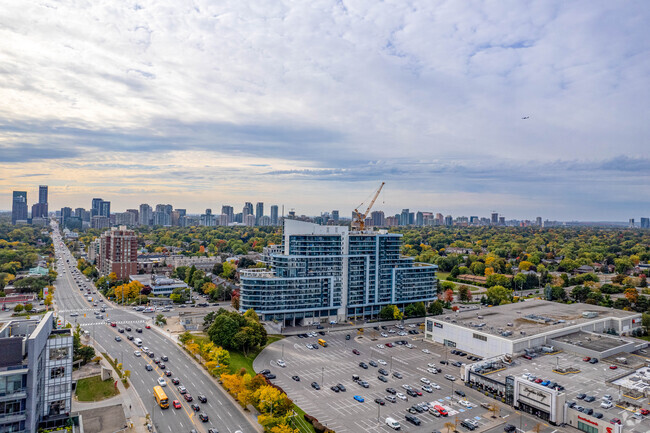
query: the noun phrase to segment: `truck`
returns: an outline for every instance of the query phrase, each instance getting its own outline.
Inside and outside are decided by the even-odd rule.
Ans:
[[[386,425],[387,425],[393,429],[396,430],[400,430],[401,426],[398,421],[391,417],[387,417],[385,421]]]
[[[92,296],[88,296],[87,299],[88,302],[92,302],[93,300]]]
[[[140,338],[136,338],[133,340],[134,344],[138,347],[141,347],[142,345],[142,340]]]

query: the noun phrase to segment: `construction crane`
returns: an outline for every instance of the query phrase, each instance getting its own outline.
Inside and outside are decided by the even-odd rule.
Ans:
[[[362,203],[354,210],[353,215],[353,220],[351,225],[351,229],[361,231],[365,229],[365,220],[386,182],[382,182],[380,186],[374,195],[367,209],[366,209],[365,213],[361,214],[358,209],[364,204]]]

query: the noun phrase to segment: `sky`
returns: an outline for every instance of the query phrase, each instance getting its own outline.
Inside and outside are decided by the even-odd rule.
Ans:
[[[338,208],[343,216],[368,199],[383,181],[386,185],[373,209],[393,214],[404,208],[447,214],[487,216],[493,210],[509,219],[618,220],[650,216],[650,31],[650,1],[438,1],[316,0],[304,1],[50,0],[32,1],[8,0],[0,17],[0,209],[11,209],[11,191],[27,190],[29,206],[36,201],[39,183],[50,186],[50,211],[64,206],[89,208],[92,196],[112,201],[112,212],[145,204],[169,203],[194,213],[228,204],[240,210],[245,201],[282,205],[307,216]]]

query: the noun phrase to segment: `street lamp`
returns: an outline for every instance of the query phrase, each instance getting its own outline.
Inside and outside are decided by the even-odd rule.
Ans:
[[[322,386],[324,386],[324,367],[322,367],[321,383]]]

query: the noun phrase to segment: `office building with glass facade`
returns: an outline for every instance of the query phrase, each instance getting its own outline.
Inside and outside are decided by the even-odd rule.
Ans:
[[[426,303],[437,299],[437,266],[414,262],[413,258],[400,257],[401,235],[382,231],[351,231],[346,226],[324,226],[295,220],[285,219],[284,223],[283,244],[267,249],[264,259],[272,270],[259,269],[245,270],[240,272],[241,286],[240,310],[245,311],[252,308],[265,320],[279,320],[288,325],[301,324],[304,319],[323,318],[340,321],[350,318],[367,318],[376,317],[383,306],[394,304],[401,308],[408,304],[421,301]]]

